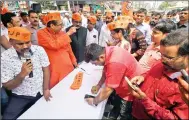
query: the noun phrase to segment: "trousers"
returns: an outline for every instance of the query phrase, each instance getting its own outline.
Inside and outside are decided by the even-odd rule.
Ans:
[[[35,97],[29,96],[18,95],[13,93],[12,94],[10,97],[10,99],[6,108],[4,112],[2,120],[3,119],[16,119],[23,113],[33,105],[37,100],[41,98],[42,95],[39,92]]]
[[[120,97],[114,92],[113,91],[113,95],[112,93],[110,99],[112,106],[113,104],[113,109],[111,110],[109,115],[109,119],[113,119],[128,120],[133,119],[131,112],[132,114],[132,102],[128,101],[125,100]]]
[[[5,89],[3,86],[1,89],[1,113],[2,115],[8,103],[8,99],[9,99]]]

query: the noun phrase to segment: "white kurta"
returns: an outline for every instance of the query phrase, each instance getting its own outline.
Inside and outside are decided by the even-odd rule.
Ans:
[[[87,18],[82,15],[81,14],[82,20],[82,26],[86,28],[87,28],[87,24],[88,26],[87,22]]]
[[[64,28],[64,30],[72,25],[72,23],[71,19],[69,19],[65,17],[63,20]]]
[[[98,32],[94,27],[92,31],[87,30],[86,44],[86,46],[87,46],[92,43],[94,43],[98,44]]]
[[[106,42],[114,42],[113,38],[112,38],[110,30],[108,29],[106,24],[103,24],[102,29],[101,27],[101,32],[99,33],[101,33],[99,37],[99,45],[104,47],[108,45],[107,44]]]

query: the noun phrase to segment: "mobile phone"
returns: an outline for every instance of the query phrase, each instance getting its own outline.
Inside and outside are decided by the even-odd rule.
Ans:
[[[84,99],[89,98],[95,98],[95,96],[90,95],[86,94],[84,98]],[[96,107],[98,104],[95,104]]]
[[[87,98],[95,98],[95,96],[90,95],[86,94],[84,98],[86,99]]]
[[[125,79],[129,86],[135,91],[136,91],[137,86],[132,84],[130,80],[126,77],[125,78]]]
[[[32,60],[30,59],[26,59],[26,62]],[[30,64],[31,64],[31,62],[27,63]]]
[[[187,72],[183,69],[180,71],[182,73],[182,77],[189,85],[189,76]]]

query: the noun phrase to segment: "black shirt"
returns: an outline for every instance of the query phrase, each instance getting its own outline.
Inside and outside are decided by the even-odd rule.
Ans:
[[[180,25],[180,22],[178,22],[177,25],[177,29],[183,28],[187,28],[188,26],[188,22],[184,23],[186,24]]]

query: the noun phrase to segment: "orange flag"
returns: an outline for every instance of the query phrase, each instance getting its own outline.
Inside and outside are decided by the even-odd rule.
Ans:
[[[122,2],[122,15],[133,17],[132,3],[131,1],[124,1],[126,2]]]

